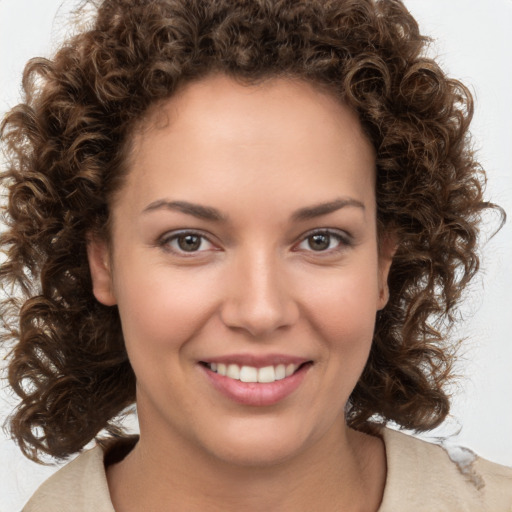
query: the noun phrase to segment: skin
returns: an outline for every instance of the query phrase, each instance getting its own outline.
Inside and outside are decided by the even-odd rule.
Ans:
[[[376,313],[387,302],[387,277],[393,251],[390,243],[377,244],[374,150],[363,133],[356,115],[329,95],[302,81],[274,78],[256,86],[245,86],[223,75],[214,75],[188,85],[149,114],[134,135],[127,179],[114,201],[111,240],[91,239],[88,248],[95,297],[104,304],[118,306],[129,357],[137,378],[137,401],[141,439],[125,459],[106,470],[115,511],[150,510],[247,510],[251,511],[376,510],[382,498],[386,469],[383,441],[347,428],[344,417],[344,407],[363,369],[370,350]],[[278,353],[312,361],[298,388],[277,403],[266,407],[240,404],[221,394],[210,382],[200,361],[232,354],[268,355]],[[224,220],[207,220],[165,204],[174,200],[216,209]],[[175,232],[190,230],[202,236],[193,251],[184,252]],[[338,201],[337,209],[304,219],[295,214],[302,209]],[[320,250],[310,235],[331,230]]]

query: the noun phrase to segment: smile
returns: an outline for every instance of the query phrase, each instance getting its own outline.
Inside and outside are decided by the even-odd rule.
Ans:
[[[232,401],[249,406],[270,406],[278,403],[294,393],[298,389],[313,365],[313,361],[297,357],[281,356],[254,357],[243,355],[226,357],[221,360],[209,361],[201,361],[198,367],[203,369],[204,375],[214,388],[224,396]]]
[[[211,363],[206,363],[206,366],[212,371],[218,374],[229,378],[235,380],[248,383],[271,383],[293,375],[300,365],[291,363],[287,364],[280,364],[273,366],[272,365],[259,368],[251,366],[241,366],[237,364]]]

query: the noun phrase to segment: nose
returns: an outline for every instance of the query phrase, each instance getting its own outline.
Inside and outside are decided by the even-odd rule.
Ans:
[[[230,328],[244,330],[255,338],[267,337],[279,329],[289,327],[295,323],[299,316],[299,308],[282,267],[277,257],[259,252],[240,256],[229,270],[229,276],[226,280],[225,296],[221,310],[221,317],[224,324]]]

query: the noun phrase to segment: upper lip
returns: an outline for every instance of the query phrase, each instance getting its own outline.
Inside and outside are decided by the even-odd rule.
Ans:
[[[202,363],[231,364],[236,364],[240,366],[249,366],[258,368],[262,368],[268,366],[276,366],[280,364],[288,365],[289,364],[301,365],[312,360],[305,358],[296,356],[280,354],[269,354],[265,355],[247,354],[229,354],[220,356],[210,357],[201,360]]]

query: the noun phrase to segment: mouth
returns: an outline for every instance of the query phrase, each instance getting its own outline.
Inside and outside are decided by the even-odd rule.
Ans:
[[[301,386],[315,361],[301,357],[283,354],[231,354],[207,359],[197,362],[208,382],[223,396],[237,403],[250,406],[269,406],[274,405],[294,394]]]
[[[281,357],[269,357],[261,358],[242,356],[233,356],[215,360],[201,361],[199,365],[203,370],[208,382],[222,395],[230,400],[242,405],[259,407],[266,406],[271,406],[279,403],[295,393],[301,386],[314,362],[299,358]]]
[[[224,377],[234,380],[246,383],[271,383],[282,380],[293,375],[303,367],[312,363],[311,360],[300,364],[290,363],[285,364],[281,363],[276,365],[270,365],[258,367],[233,363],[201,362],[208,370]]]

